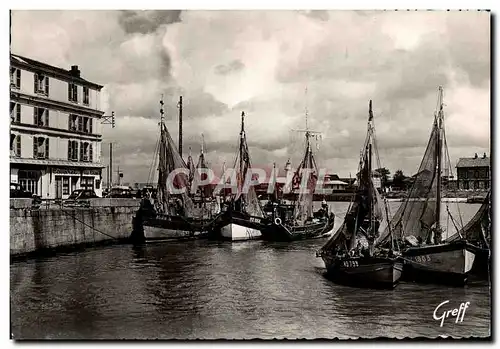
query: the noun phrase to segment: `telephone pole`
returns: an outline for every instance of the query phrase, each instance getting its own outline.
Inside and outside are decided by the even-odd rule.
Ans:
[[[113,169],[112,171],[113,161],[113,150],[112,143],[110,143],[109,148],[109,155],[110,159],[109,162],[110,162],[109,166],[108,177],[109,177],[108,182],[108,186],[110,190],[112,187],[112,177]]]

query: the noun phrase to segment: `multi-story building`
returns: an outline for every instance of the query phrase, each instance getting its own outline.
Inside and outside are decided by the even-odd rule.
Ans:
[[[460,158],[457,164],[457,179],[458,189],[467,190],[485,190],[490,188],[490,183],[491,179],[490,172],[490,158],[486,156],[486,152],[482,157],[478,157],[477,152],[473,158]]]
[[[93,189],[100,196],[102,192],[102,184],[101,146],[100,121],[103,113],[100,109],[100,92],[103,86],[87,81],[81,77],[78,66],[72,66],[69,71],[18,55],[10,54],[10,112],[11,116],[10,139],[10,173],[11,183],[19,183],[21,187],[45,199],[65,198],[76,189]]]

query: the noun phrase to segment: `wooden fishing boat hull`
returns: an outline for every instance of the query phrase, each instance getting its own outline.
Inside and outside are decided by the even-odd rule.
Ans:
[[[237,213],[229,213],[227,212],[222,214],[217,218],[212,227],[210,233],[210,238],[215,240],[232,241],[244,241],[261,239],[262,236],[261,231],[265,225],[262,218],[258,217],[254,217]]]
[[[142,224],[145,242],[156,242],[170,240],[181,240],[202,238],[208,236],[208,227],[204,227],[203,222],[192,222],[177,216],[166,216],[164,217],[160,217],[144,219]]]
[[[261,238],[261,234],[260,230],[255,229],[244,226],[237,223],[229,223],[221,228],[220,235],[222,240],[233,241],[238,241],[255,240]]]
[[[382,288],[391,289],[397,286],[402,275],[403,269],[403,261],[398,258],[368,257],[336,258],[323,257],[327,271],[327,277],[336,283],[361,287],[378,288]]]
[[[289,226],[285,224],[277,224],[281,222],[274,221],[262,230],[262,239],[268,241],[291,241],[298,240],[319,238],[331,232],[334,226],[334,219],[316,223],[304,225],[305,226]]]
[[[469,274],[477,276],[484,279],[488,279],[490,275],[491,267],[491,253],[490,249],[476,247],[475,253],[475,257],[474,261],[473,266]]]
[[[415,247],[411,247],[403,251],[403,255],[405,267],[405,279],[423,282],[440,283],[462,285],[466,284],[468,275],[472,268],[474,263],[477,247],[462,241],[435,245]]]

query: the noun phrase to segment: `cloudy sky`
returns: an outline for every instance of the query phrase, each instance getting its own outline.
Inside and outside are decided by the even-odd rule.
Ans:
[[[293,130],[305,128],[305,110],[307,106],[309,128],[323,132],[316,155],[318,164],[343,177],[356,173],[360,149],[365,136],[369,99],[373,102],[381,164],[393,172],[401,168],[407,175],[416,172],[429,137],[439,84],[444,86],[447,140],[453,167],[459,157],[490,152],[490,16],[488,12],[466,12],[296,11],[13,11],[11,51],[64,68],[79,64],[84,78],[104,85],[101,108],[108,114],[113,110],[117,117],[117,128],[103,127],[103,162],[107,164],[109,142],[115,142],[114,165],[124,170],[125,182],[144,182],[148,180],[158,133],[160,94],[165,96],[167,123],[173,137],[177,139],[177,99],[182,94],[184,101],[184,154],[186,158],[190,146],[196,155],[200,148],[200,134],[204,133],[208,161],[217,173],[224,162],[231,163],[236,153],[241,110],[247,114],[245,125],[253,163],[268,165],[274,161],[282,168],[289,157],[296,166],[303,151],[303,136]]]

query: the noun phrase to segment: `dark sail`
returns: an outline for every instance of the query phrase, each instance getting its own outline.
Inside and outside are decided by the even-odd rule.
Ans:
[[[358,188],[353,201],[349,208],[343,223],[339,229],[320,250],[323,252],[328,252],[334,249],[341,250],[348,253],[359,242],[366,247],[370,245],[377,246],[383,236],[380,232],[387,226],[387,222],[382,199],[379,194],[373,181],[372,170],[372,153],[377,154],[372,110],[370,100],[370,110],[368,122],[368,130],[361,157],[357,177]]]
[[[468,241],[481,244],[489,248],[491,240],[491,192],[488,193],[478,211],[470,221],[458,232],[447,239],[446,242],[453,242],[461,239],[462,237]]]
[[[432,226],[436,223],[437,195],[438,178],[437,151],[438,137],[440,137],[440,130],[438,126],[438,120],[436,116],[432,129],[428,144],[418,171],[413,177],[414,182],[405,201],[399,208],[391,221],[392,230],[395,235],[401,238],[412,235],[425,240],[429,234]],[[385,235],[389,234],[389,226],[386,230]]]
[[[248,171],[251,170],[251,162],[244,126],[244,113],[242,113],[242,120],[239,147],[239,151],[235,160],[234,167],[237,172],[236,177],[238,190],[234,201],[241,205],[243,211],[253,216],[260,217],[264,217],[264,214],[254,188],[253,186],[249,186],[248,190],[244,191],[244,184]]]
[[[172,194],[167,185],[167,180],[170,173],[176,169],[188,169],[186,164],[178,152],[177,148],[165,125],[162,122],[159,156],[159,169],[158,186],[157,209],[161,212],[167,214],[178,214],[187,217],[193,217],[194,207],[193,203],[189,195],[189,176],[182,173],[177,174],[173,179],[171,185],[176,189],[186,189],[180,194]]]

